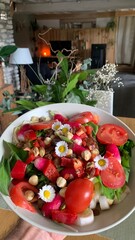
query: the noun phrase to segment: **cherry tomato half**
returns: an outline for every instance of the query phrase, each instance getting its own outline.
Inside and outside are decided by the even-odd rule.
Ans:
[[[82,179],[78,178],[69,183],[69,184],[66,191],[65,196],[65,202],[68,209],[72,212],[78,213],[82,212],[88,207],[93,196],[93,184],[90,180],[86,179]]]
[[[120,126],[113,124],[105,124],[101,126],[100,126],[97,134],[97,138],[100,143],[105,144],[114,144],[118,146],[124,145],[127,142],[128,138],[128,134],[124,128]]]
[[[35,208],[33,207],[31,203],[26,200],[24,193],[24,191],[28,190],[32,190],[34,193],[38,193],[38,191],[35,187],[31,185],[27,182],[21,182],[17,184],[13,186],[12,186],[9,192],[9,194],[11,198],[11,199],[15,205],[28,210],[34,213],[35,212],[37,212]]]
[[[104,170],[102,170],[100,174],[101,178],[102,181],[105,186],[109,188],[114,189],[120,188],[125,184],[126,178],[124,170],[122,166],[119,162],[115,157],[110,157],[109,159],[108,157],[109,163],[108,167]]]
[[[82,112],[80,113],[79,113],[71,117],[69,121],[72,122],[76,122],[82,124],[90,122],[94,122],[94,115],[90,112]]]

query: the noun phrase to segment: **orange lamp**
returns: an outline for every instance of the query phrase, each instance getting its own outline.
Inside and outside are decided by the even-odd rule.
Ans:
[[[41,51],[41,56],[46,57],[51,56],[51,53],[50,48],[51,47],[48,46],[44,47]]]

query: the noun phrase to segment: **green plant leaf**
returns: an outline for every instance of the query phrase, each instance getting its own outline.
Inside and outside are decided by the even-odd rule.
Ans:
[[[15,51],[16,51],[17,47],[14,45],[6,45],[8,46],[3,46],[5,47],[0,48],[0,57],[3,57],[4,58],[10,55],[11,54]]]
[[[40,101],[36,102],[37,107],[44,106],[46,105],[53,104],[53,102],[49,102]]]
[[[76,95],[72,90],[67,96],[67,102],[70,103],[76,103],[80,104],[81,102],[81,101],[80,97]]]
[[[72,91],[72,89],[74,89],[75,88],[78,81],[79,77],[80,74],[78,73],[75,75],[71,75],[70,82],[69,82],[64,90],[63,94],[63,98],[65,98],[65,97],[68,93]]]
[[[44,95],[45,95],[47,90],[47,86],[45,85],[34,85],[33,87],[32,85],[32,90],[33,90],[39,94]]]
[[[65,56],[59,51],[57,55],[58,56],[58,60],[60,64],[61,69],[64,73],[67,78],[68,74],[68,60],[66,56]]]
[[[55,84],[55,85],[52,86],[53,93],[52,98],[53,102],[60,103],[58,102],[63,102],[64,101],[63,96],[63,88],[60,82],[58,80]]]
[[[17,101],[16,102],[16,103],[22,105],[24,107],[26,108],[24,109],[30,110],[36,108],[36,102],[34,102],[29,100],[23,99],[22,99]]]

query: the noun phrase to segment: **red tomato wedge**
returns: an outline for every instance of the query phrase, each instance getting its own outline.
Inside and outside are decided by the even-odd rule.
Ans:
[[[52,124],[54,123],[54,120],[49,120],[51,121],[42,122],[38,122],[32,123],[30,124],[33,130],[37,131],[40,130],[48,129],[52,128]]]
[[[67,189],[65,195],[65,202],[67,207],[71,212],[80,213],[82,212],[88,207],[93,196],[93,184],[90,180],[86,179],[84,179],[78,178],[69,183],[69,186],[68,184]]]
[[[21,161],[22,160],[17,160],[14,166],[11,171],[11,177],[17,179],[22,179],[26,176],[25,175],[27,164]]]
[[[11,199],[15,205],[28,210],[34,213],[37,212],[35,208],[33,207],[31,203],[26,200],[24,193],[24,191],[28,190],[32,190],[33,192],[37,194],[38,192],[38,191],[35,187],[31,185],[27,182],[21,182],[11,187],[10,191],[9,189],[9,194],[11,198]]]
[[[94,115],[90,112],[82,112],[80,113],[79,113],[75,115],[70,118],[69,122],[76,122],[82,124],[90,122],[94,122]]]
[[[128,138],[128,134],[126,130],[122,127],[114,124],[105,124],[101,126],[100,126],[97,134],[97,138],[100,143],[105,144],[114,144],[118,146],[124,145],[127,142]]]
[[[114,189],[120,188],[125,184],[126,178],[124,170],[122,166],[116,158],[112,157],[110,157],[109,159],[108,157],[109,163],[108,167],[104,170],[102,170],[100,174],[101,178],[102,181],[105,186],[109,188]]]

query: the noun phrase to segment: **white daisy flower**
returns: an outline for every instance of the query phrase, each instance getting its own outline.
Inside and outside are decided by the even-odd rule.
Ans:
[[[63,134],[63,135],[67,135],[67,134],[70,130],[71,128],[69,124],[65,124],[61,126],[61,130]]]
[[[108,166],[108,159],[103,157],[100,155],[96,156],[94,159],[95,167],[99,169],[100,170],[105,170]]]
[[[55,196],[55,192],[54,188],[50,185],[46,185],[41,188],[43,189],[40,189],[38,195],[39,193],[39,196],[43,201],[48,202],[52,202],[52,200],[53,200]]]
[[[55,132],[56,131],[61,129],[62,123],[59,121],[57,121],[52,124],[52,128]]]
[[[60,141],[56,144],[55,151],[56,155],[60,157],[66,156],[68,152],[68,144],[64,141]]]

